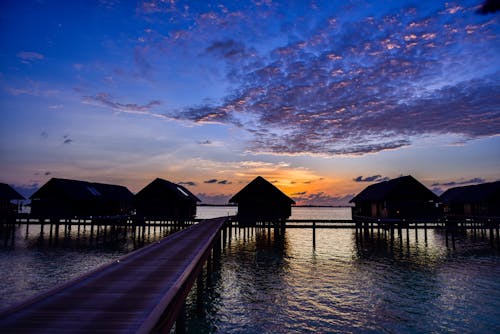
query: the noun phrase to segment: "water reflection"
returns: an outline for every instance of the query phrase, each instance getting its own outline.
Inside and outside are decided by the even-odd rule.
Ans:
[[[0,284],[0,309],[16,304],[29,297],[46,290],[116,259],[144,245],[161,239],[183,227],[176,226],[149,227],[144,228],[108,227],[73,226],[70,228],[63,225],[50,227],[47,223],[43,228],[39,225],[17,225],[3,226],[0,232],[0,272],[1,277]]]
[[[219,273],[214,273],[213,285],[204,292],[202,316],[192,303],[189,312],[188,333],[220,333],[359,332],[363,333],[380,332],[489,332],[500,327],[500,284],[496,278],[500,273],[500,262],[497,248],[491,248],[489,239],[468,233],[455,233],[456,248],[446,247],[445,232],[430,230],[396,230],[393,236],[387,231],[364,233],[347,230],[318,229],[314,237],[312,229],[290,229],[283,231],[272,229],[247,228],[243,229],[234,228],[223,252]],[[191,297],[190,304],[196,299]]]

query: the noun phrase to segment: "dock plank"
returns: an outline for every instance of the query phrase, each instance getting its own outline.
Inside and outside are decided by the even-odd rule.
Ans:
[[[93,333],[97,332],[116,333],[126,333],[147,332],[153,328],[162,313],[190,273],[210,247],[224,224],[227,217],[204,221],[176,233],[156,243],[145,247],[101,268],[10,309],[0,315],[0,333]]]

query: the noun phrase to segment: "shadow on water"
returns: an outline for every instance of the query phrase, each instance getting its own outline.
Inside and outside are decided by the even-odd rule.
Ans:
[[[0,309],[16,304],[29,297],[42,292],[118,258],[149,243],[159,240],[178,230],[183,227],[170,226],[138,228],[134,229],[129,227],[106,227],[74,226],[70,228],[60,225],[58,229],[54,226],[45,225],[43,229],[36,225],[17,225],[3,226],[0,232],[0,275],[2,279],[0,283]]]
[[[470,323],[476,323],[479,328],[486,329],[492,324],[498,327],[500,319],[495,316],[485,321],[484,314],[494,315],[497,301],[489,299],[491,286],[484,286],[485,277],[484,272],[485,268],[495,268],[498,262],[499,249],[495,233],[491,236],[488,230],[458,230],[454,231],[440,230],[415,230],[403,229],[399,231],[381,230],[362,230],[354,232],[352,236],[355,247],[355,265],[362,269],[364,286],[371,291],[364,296],[368,299],[369,308],[365,319],[366,327],[383,325],[389,332],[425,332],[432,328],[438,332],[444,332],[451,328],[463,328],[466,332],[471,330]]]
[[[276,228],[248,227],[233,227],[225,248],[223,249],[221,260],[217,263],[214,271],[210,275],[204,268],[203,279],[206,284],[201,296],[198,288],[193,288],[187,299],[187,333],[213,333],[219,331],[219,324],[229,320],[221,313],[229,306],[225,304],[227,297],[231,300],[239,300],[238,305],[232,309],[235,316],[245,320],[243,327],[252,323],[262,323],[264,319],[260,318],[262,308],[269,308],[278,298],[283,298],[284,294],[275,290],[276,285],[285,285],[283,279],[289,270],[288,257],[288,246],[285,229]]]

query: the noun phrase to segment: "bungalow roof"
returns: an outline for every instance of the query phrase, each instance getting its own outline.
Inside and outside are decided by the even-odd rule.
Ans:
[[[417,193],[419,198],[426,197],[433,200],[437,200],[439,198],[435,194],[417,180],[410,175],[404,176],[394,179],[382,182],[368,186],[352,199],[351,198],[350,203],[355,202],[362,202],[366,201],[371,202],[377,202],[389,199],[390,198],[402,197],[404,194]]]
[[[96,199],[105,200],[130,200],[133,198],[133,194],[124,186],[99,183],[93,183],[84,181],[58,178],[52,178],[32,195],[30,199],[43,198],[53,198],[57,199],[62,197],[66,197],[75,200],[92,200]]]
[[[201,202],[201,200],[199,199],[185,187],[160,178],[156,178],[156,179],[146,186],[136,194],[136,197],[149,197],[153,196],[157,197],[161,197],[167,194],[176,198],[182,201],[188,201]]]
[[[9,185],[4,183],[0,183],[0,199],[3,200],[9,200],[7,201],[14,200],[24,200],[25,198],[21,195]]]
[[[464,186],[451,188],[444,192],[440,197],[441,201],[444,203],[449,204],[453,202],[458,203],[474,203],[485,202],[491,200],[496,196],[497,198],[500,197],[500,180],[495,182],[485,183],[474,185]]]
[[[289,204],[295,204],[295,201],[289,197],[271,183],[260,176],[259,176],[252,181],[243,188],[228,201],[231,203],[238,203],[247,199],[257,199],[255,198],[263,199],[276,200],[282,201]]]

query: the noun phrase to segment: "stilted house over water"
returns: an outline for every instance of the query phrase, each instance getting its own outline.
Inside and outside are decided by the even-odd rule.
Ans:
[[[438,201],[438,196],[414,178],[411,176],[403,176],[398,178],[382,182],[368,186],[349,202],[356,204],[353,210],[353,217],[364,217],[394,219],[412,218],[416,219],[437,218],[439,214]]]
[[[21,195],[9,185],[4,183],[0,183],[0,217],[3,221],[3,219],[8,219],[14,217],[18,210],[18,204],[13,203],[13,201],[20,201],[26,199]]]
[[[295,202],[276,187],[260,176],[252,181],[231,198],[229,202],[238,204],[238,209],[237,218],[240,223],[247,224],[255,222],[284,222],[291,214],[291,207]]]
[[[125,186],[97,183],[93,183],[84,181],[58,178],[52,178],[30,197],[31,201],[31,215],[40,218],[60,218],[116,216],[129,214],[132,208],[133,200],[133,195]]]
[[[176,184],[163,179],[157,178],[141,190],[135,196],[135,200],[136,216],[142,218],[183,221],[193,219],[196,215],[196,204],[201,201],[186,188],[181,185]]]
[[[492,217],[500,217],[500,181],[487,183],[450,188],[441,195],[440,198],[444,206],[444,214],[447,216],[460,216],[465,217],[469,216]]]

